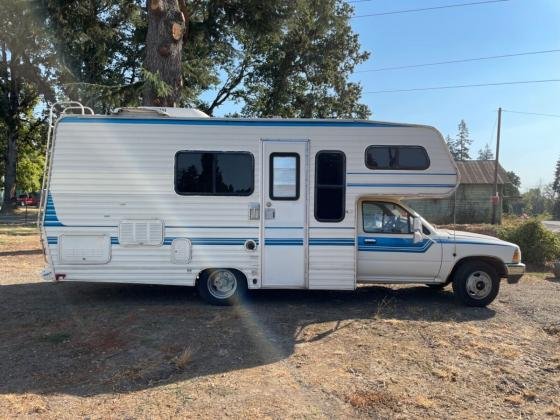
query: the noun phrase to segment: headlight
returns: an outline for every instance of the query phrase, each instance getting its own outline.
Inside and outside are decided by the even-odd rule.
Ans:
[[[516,248],[515,250],[512,258],[512,262],[517,264],[521,262],[521,252],[519,248]]]

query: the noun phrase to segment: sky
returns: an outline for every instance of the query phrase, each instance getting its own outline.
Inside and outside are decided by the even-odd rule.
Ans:
[[[410,92],[372,94],[371,91],[531,80],[560,79],[560,52],[381,72],[364,72],[369,69],[546,50],[560,49],[560,0],[510,0],[500,2],[418,12],[356,18],[351,20],[354,31],[359,35],[362,48],[371,53],[370,59],[358,67],[351,79],[363,85],[362,102],[369,106],[374,120],[425,124],[435,126],[445,135],[455,137],[460,119],[466,120],[473,141],[471,154],[475,158],[479,149],[488,143],[495,149],[497,109],[560,115],[560,83],[531,84]],[[552,182],[556,160],[560,158],[560,118],[518,114],[503,112],[500,161],[505,170],[514,170],[521,178],[523,190]],[[364,0],[353,3],[357,15],[475,2],[475,0]],[[219,109],[218,114],[222,115],[235,109],[232,103]]]

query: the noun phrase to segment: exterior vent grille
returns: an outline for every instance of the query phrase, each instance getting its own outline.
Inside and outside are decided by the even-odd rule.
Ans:
[[[119,225],[119,243],[124,246],[136,245],[145,246],[161,246],[163,242],[163,222],[160,220],[122,220]]]

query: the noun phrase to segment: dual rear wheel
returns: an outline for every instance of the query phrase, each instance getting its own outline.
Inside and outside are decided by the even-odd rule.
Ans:
[[[235,270],[223,268],[205,270],[200,276],[197,282],[197,288],[200,295],[204,300],[212,304],[224,306],[239,303],[246,294],[247,290],[247,281],[244,275]]]

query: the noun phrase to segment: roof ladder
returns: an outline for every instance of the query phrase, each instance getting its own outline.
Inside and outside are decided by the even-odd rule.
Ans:
[[[43,221],[46,210],[47,199],[50,182],[50,178],[52,171],[52,164],[54,145],[54,140],[53,136],[57,121],[61,116],[70,114],[85,115],[94,115],[93,109],[87,107],[76,101],[61,101],[53,104],[49,110],[48,124],[47,141],[45,153],[45,165],[43,175],[37,224],[41,232],[43,251],[48,250],[48,246],[46,236],[43,230]],[[48,255],[45,251],[44,256]]]

